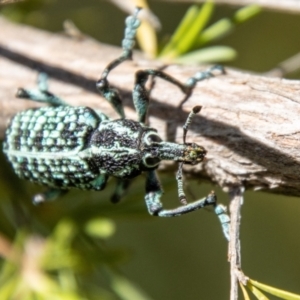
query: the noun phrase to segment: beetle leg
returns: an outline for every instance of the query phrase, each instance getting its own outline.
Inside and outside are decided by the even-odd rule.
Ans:
[[[107,181],[109,177],[108,175],[104,174],[100,174],[96,179],[89,183],[88,182],[88,186],[90,183],[93,187],[93,189],[99,191],[104,189],[106,185]]]
[[[187,79],[185,86],[192,88],[196,85],[196,83],[215,76],[215,75],[213,72],[216,70],[220,72],[221,74],[225,74],[226,73],[224,67],[221,65],[214,65],[206,70],[197,72],[195,75]]]
[[[163,192],[162,188],[156,174],[155,170],[147,172],[146,183],[146,191],[145,200],[148,210],[151,215],[158,216],[160,212],[164,211],[163,206],[160,200],[161,196],[162,196]]]
[[[67,190],[63,190],[55,188],[50,188],[43,193],[41,193],[34,195],[33,200],[33,204],[38,205],[44,202],[50,201],[54,200],[60,196],[67,193],[69,191]]]
[[[182,90],[182,92],[186,95],[179,105],[181,107],[188,99],[191,95],[194,88],[197,82],[210,78],[215,76],[213,71],[217,70],[224,74],[225,72],[224,68],[219,65],[215,65],[207,70],[198,72],[193,76],[189,78],[186,83],[182,83],[173,77],[164,72],[160,70],[151,69],[141,70],[136,73],[135,85],[133,91],[133,99],[134,105],[138,115],[138,121],[145,124],[146,116],[149,104],[149,90],[147,90],[145,86],[149,76],[158,77],[171,83],[175,85]]]
[[[114,203],[118,203],[124,195],[126,192],[131,183],[131,180],[117,179],[117,182],[115,190],[112,196],[111,197],[111,202]]]
[[[43,73],[39,73],[38,78],[38,89],[29,89],[19,88],[16,95],[17,98],[29,99],[37,102],[41,102],[49,104],[53,106],[63,106],[68,105],[65,101],[58,97],[48,91],[47,76],[47,74]]]
[[[206,70],[197,72],[195,75],[187,79],[186,83],[184,85],[189,91],[181,102],[179,106],[180,107],[188,100],[191,95],[196,83],[210,78],[215,76],[214,71],[216,71],[222,74],[225,74],[226,72],[223,66],[221,65],[214,65]]]
[[[114,60],[106,67],[102,73],[101,78],[96,82],[96,86],[101,95],[109,102],[110,102],[113,107],[118,114],[124,119],[125,115],[121,98],[117,90],[111,87],[107,79],[110,72],[124,61],[132,59],[132,53],[135,43],[135,38],[137,29],[140,25],[140,21],[137,19],[137,15],[140,9],[138,7],[133,16],[129,16],[126,20],[126,26],[123,40],[122,41],[122,47],[123,51],[120,57]]]
[[[136,76],[135,83],[132,96],[133,98],[134,105],[138,115],[138,121],[144,124],[146,120],[146,116],[149,104],[149,92],[145,86],[149,76],[159,77],[177,86],[185,93],[189,92],[191,88],[186,86],[174,78],[175,77],[170,76],[162,71],[153,69],[148,69],[144,70],[136,71]]]
[[[213,70],[218,70],[223,73],[225,72],[223,66],[217,65],[212,67],[205,71],[197,72],[194,76],[189,78],[186,83],[182,83],[173,77],[164,72],[160,70],[152,69],[141,70],[136,73],[135,85],[133,91],[133,100],[138,116],[138,121],[144,123],[145,121],[149,103],[149,92],[145,86],[149,76],[158,77],[171,83],[175,85],[182,90],[182,92],[186,94],[185,98],[181,101],[180,106],[187,101],[191,94],[197,82],[207,79],[214,76]]]
[[[226,212],[226,208],[222,205],[217,205],[217,198],[214,192],[212,192],[207,196],[191,203],[186,203],[185,196],[183,190],[179,188],[180,200],[185,204],[181,206],[174,209],[163,209],[163,206],[160,200],[162,193],[162,189],[159,182],[157,177],[155,171],[149,171],[146,181],[146,194],[145,199],[148,210],[151,215],[162,217],[176,217],[207,206],[213,206],[214,210],[218,217],[220,221],[222,226],[223,232],[227,240],[229,240],[229,231],[230,219]],[[185,201],[182,201],[183,197]]]

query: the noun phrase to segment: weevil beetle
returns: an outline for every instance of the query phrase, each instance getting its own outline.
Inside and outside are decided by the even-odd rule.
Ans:
[[[124,38],[122,42],[123,53],[105,68],[96,86],[100,93],[113,107],[120,116],[120,119],[112,120],[104,114],[87,107],[74,107],[67,104],[61,99],[48,91],[46,75],[41,73],[39,77],[38,89],[28,89],[20,88],[17,93],[17,97],[47,103],[51,106],[23,111],[15,115],[6,131],[3,150],[18,176],[48,186],[49,190],[34,197],[34,202],[37,203],[54,198],[74,187],[86,190],[103,190],[110,176],[117,178],[117,186],[112,198],[112,202],[118,202],[128,185],[129,179],[136,177],[142,173],[146,173],[146,191],[145,200],[149,213],[156,216],[167,217],[179,216],[206,206],[212,205],[221,222],[225,236],[229,238],[229,224],[230,220],[225,207],[216,203],[217,199],[213,192],[206,197],[191,203],[187,203],[183,188],[182,175],[182,167],[184,163],[194,165],[202,162],[207,152],[201,145],[186,142],[186,135],[193,116],[201,110],[200,106],[194,107],[183,126],[183,144],[162,141],[156,129],[150,127],[145,124],[149,101],[149,91],[145,88],[149,76],[159,77],[179,87],[186,95],[184,101],[190,96],[197,82],[213,76],[214,69],[222,69],[215,67],[203,72],[198,72],[184,84],[160,70],[146,69],[137,72],[132,97],[138,117],[137,121],[126,119],[121,99],[117,90],[111,87],[107,78],[110,72],[124,61],[131,59],[135,40],[136,31],[140,24],[137,17],[139,8],[135,13],[127,18]],[[161,160],[172,160],[179,163],[176,179],[178,184],[178,197],[182,205],[174,209],[164,209],[160,200],[162,193],[162,189],[156,174],[156,170]]]

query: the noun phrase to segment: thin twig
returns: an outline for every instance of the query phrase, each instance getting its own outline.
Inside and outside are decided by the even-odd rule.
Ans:
[[[283,77],[289,74],[294,72],[299,71],[300,67],[300,52],[298,52],[298,53],[294,55],[279,63],[276,67],[265,73],[265,75],[270,76]]]
[[[238,287],[239,275],[241,268],[241,256],[240,233],[241,208],[243,202],[243,198],[244,188],[241,186],[237,186],[232,188],[229,192],[230,200],[231,200],[230,205],[230,211],[231,223],[230,234],[229,253],[229,257],[231,273],[231,283],[230,300],[238,300]]]

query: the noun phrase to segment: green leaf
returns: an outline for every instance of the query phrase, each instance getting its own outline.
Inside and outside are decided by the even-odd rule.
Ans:
[[[170,41],[161,52],[160,57],[171,59],[185,53],[192,48],[198,35],[199,35],[209,20],[212,14],[214,6],[213,2],[209,1],[202,5],[201,9],[196,5],[191,6],[188,10],[175,32],[172,36]]]
[[[233,20],[236,24],[245,22],[257,15],[262,11],[261,7],[258,5],[254,4],[242,8],[238,10],[235,14],[233,18]]]
[[[76,233],[76,227],[74,223],[70,220],[66,219],[62,219],[56,226],[54,231],[51,237],[56,244],[56,246],[63,247],[69,247]]]
[[[278,289],[274,287],[269,286],[253,280],[249,279],[247,286],[250,288],[249,286],[255,286],[258,288],[278,297],[282,299],[293,300],[300,300],[300,295],[299,295],[282,290]]]
[[[86,224],[85,229],[86,233],[93,237],[96,237],[104,239],[111,237],[115,232],[115,223],[109,219],[107,218],[97,218],[89,220]]]
[[[256,297],[259,300],[268,300],[270,299],[266,297],[261,291],[250,284],[249,283],[248,281],[247,286],[252,292]]]
[[[133,283],[123,276],[122,276],[115,271],[112,270],[108,268],[105,268],[105,273],[108,277],[110,281],[111,287],[115,293],[119,296],[120,299],[125,300],[152,300],[152,299]]]
[[[234,28],[235,30],[236,25],[247,21],[255,16],[261,12],[261,8],[257,5],[250,5],[240,9],[236,12],[232,18],[224,18],[218,21],[210,26],[202,32],[197,41],[195,45],[199,47],[207,43],[211,42],[224,36],[230,33]]]
[[[250,300],[250,298],[247,292],[247,291],[244,286],[240,281],[239,284],[243,294],[245,300]]]
[[[204,30],[198,39],[195,46],[199,47],[207,43],[214,41],[214,40],[223,36],[229,33],[233,30],[234,26],[230,19],[228,18],[223,18]]]
[[[179,57],[174,60],[177,63],[187,64],[200,63],[209,63],[218,61],[219,62],[229,61],[234,59],[237,55],[237,53],[233,48],[225,46],[212,46],[214,47],[209,47],[207,48],[194,51],[187,54]]]
[[[10,299],[11,295],[13,295],[16,288],[20,282],[20,276],[19,276],[16,274],[11,274],[11,276],[5,280],[1,280],[0,297],[0,299]]]

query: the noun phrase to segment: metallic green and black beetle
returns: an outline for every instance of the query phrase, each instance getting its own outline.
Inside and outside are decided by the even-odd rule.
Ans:
[[[117,187],[112,197],[112,202],[118,202],[128,185],[128,180],[146,172],[146,190],[145,201],[150,214],[165,217],[179,216],[206,206],[212,205],[221,222],[225,236],[229,238],[229,224],[230,220],[225,207],[216,203],[216,195],[212,192],[207,197],[188,204],[183,190],[182,173],[182,164],[189,164],[194,165],[201,162],[207,153],[203,147],[193,143],[186,143],[186,133],[194,115],[200,111],[200,106],[194,107],[188,117],[184,126],[183,144],[172,143],[163,141],[159,136],[156,129],[150,127],[145,124],[149,101],[149,92],[145,86],[149,76],[159,77],[179,87],[186,95],[185,101],[190,95],[197,82],[213,76],[212,70],[216,69],[223,70],[219,67],[214,67],[206,71],[197,73],[183,84],[160,70],[147,69],[138,71],[132,96],[134,104],[138,117],[137,121],[126,119],[120,97],[117,91],[110,86],[107,77],[112,70],[124,61],[131,59],[136,31],[140,24],[137,16],[139,8],[134,15],[127,18],[126,23],[125,36],[122,43],[123,50],[122,55],[107,66],[96,86],[103,97],[110,102],[121,118],[116,120],[112,120],[104,114],[87,107],[73,107],[48,91],[46,75],[41,73],[39,77],[38,89],[18,89],[17,97],[47,103],[51,106],[35,109],[31,109],[18,113],[12,120],[6,131],[3,150],[18,176],[22,178],[46,185],[50,188],[47,192],[35,196],[33,202],[37,203],[54,198],[73,187],[85,190],[103,190],[110,175],[118,179]],[[156,170],[161,160],[172,160],[178,162],[179,166],[176,178],[178,183],[178,196],[182,205],[174,209],[164,209],[160,200],[162,193],[162,189],[156,174]]]

